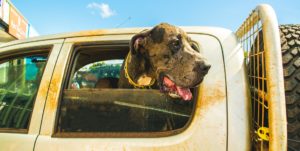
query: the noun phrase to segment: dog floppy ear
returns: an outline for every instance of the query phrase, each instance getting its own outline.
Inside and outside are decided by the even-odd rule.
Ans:
[[[146,39],[148,35],[149,37],[149,31],[145,31],[140,33],[139,33],[133,36],[130,42],[130,50],[133,55],[134,55],[140,52],[140,53],[144,53],[145,49],[144,47],[146,43]]]

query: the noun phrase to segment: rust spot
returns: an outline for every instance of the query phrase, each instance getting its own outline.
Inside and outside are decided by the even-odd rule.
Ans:
[[[48,79],[47,81],[46,81],[40,85],[39,91],[37,97],[38,98],[42,99],[43,101],[45,99],[48,91],[49,81]]]
[[[226,94],[225,93],[225,86],[224,81],[218,81],[214,83],[216,84],[208,84],[204,87],[200,93],[200,98],[199,102],[197,106],[197,108],[206,108],[215,104],[221,101],[224,101],[225,99]]]
[[[71,35],[76,37],[77,36],[93,36],[102,35],[108,32],[104,30],[91,30],[89,31],[82,31],[74,33],[74,35]]]
[[[58,94],[59,93],[57,89],[58,89],[59,83],[60,85],[61,80],[59,80],[59,76],[61,75],[54,75],[54,77],[51,82],[49,92],[47,101],[49,102],[49,111],[52,112],[56,110],[57,104],[57,100],[56,102]]]
[[[45,83],[47,84],[45,85],[41,85],[40,89],[40,93],[42,94],[39,94],[45,96],[45,95],[48,91],[48,85],[49,83],[48,79]]]
[[[50,81],[47,79],[42,82],[44,83],[41,83],[39,90],[40,94],[39,95],[43,96],[44,99],[48,91]]]

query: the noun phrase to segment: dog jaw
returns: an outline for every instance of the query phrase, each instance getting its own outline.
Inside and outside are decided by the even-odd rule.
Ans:
[[[191,100],[193,96],[190,90],[190,88],[184,88],[177,85],[171,80],[166,76],[164,76],[163,79],[162,84],[163,82],[163,88],[162,88],[164,92],[168,92],[171,97],[179,98],[177,97],[179,97],[186,101],[187,101]]]

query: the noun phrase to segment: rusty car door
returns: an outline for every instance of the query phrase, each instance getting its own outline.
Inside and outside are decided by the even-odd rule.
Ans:
[[[95,150],[213,150],[226,151],[227,133],[226,92],[224,64],[222,54],[222,48],[220,43],[216,37],[209,34],[203,34],[213,29],[200,28],[196,30],[192,28],[188,31],[198,31],[189,33],[195,42],[199,43],[200,49],[213,66],[199,89],[196,89],[198,95],[195,99],[194,109],[191,115],[181,114],[163,110],[164,114],[171,114],[175,116],[186,116],[190,118],[189,122],[182,128],[174,131],[160,132],[152,134],[142,135],[146,133],[105,133],[99,132],[85,133],[79,128],[75,131],[69,133],[59,128],[58,124],[62,122],[57,118],[61,116],[60,111],[64,111],[60,107],[61,101],[68,90],[64,89],[66,80],[70,81],[67,76],[71,70],[67,69],[72,63],[71,61],[78,45],[86,47],[97,44],[109,46],[113,46],[119,43],[128,44],[133,34],[143,30],[120,34],[115,31],[113,33],[105,32],[105,34],[98,36],[66,38],[57,62],[58,66],[55,67],[49,90],[42,122],[41,131],[35,146],[35,151],[60,150],[70,151]],[[155,110],[162,114],[161,110],[149,107],[148,110]],[[78,99],[78,95],[70,98],[73,99]],[[118,103],[125,106],[129,105],[125,103]],[[135,105],[134,108],[138,108],[142,105]],[[127,123],[119,123],[124,125]],[[82,91],[80,94],[84,94]]]
[[[41,121],[44,109],[45,101],[47,97],[49,87],[53,72],[63,41],[58,39],[56,40],[39,41],[21,42],[23,43],[14,42],[5,46],[0,49],[0,55],[1,69],[0,74],[1,78],[0,115],[0,151],[16,151],[20,150],[27,151],[34,149],[34,144],[40,131]]]

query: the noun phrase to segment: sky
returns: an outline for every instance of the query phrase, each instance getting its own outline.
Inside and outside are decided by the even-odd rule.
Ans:
[[[279,24],[300,24],[300,0],[146,0],[61,0],[11,0],[12,2],[34,27],[40,35],[45,35],[66,32],[72,32],[76,31],[100,29],[115,28],[138,27],[145,27],[154,26],[162,22],[167,22],[174,25],[183,26],[210,26],[221,27],[236,31],[237,29],[249,14],[257,5],[262,3],[269,4],[273,7],[277,15]]]

